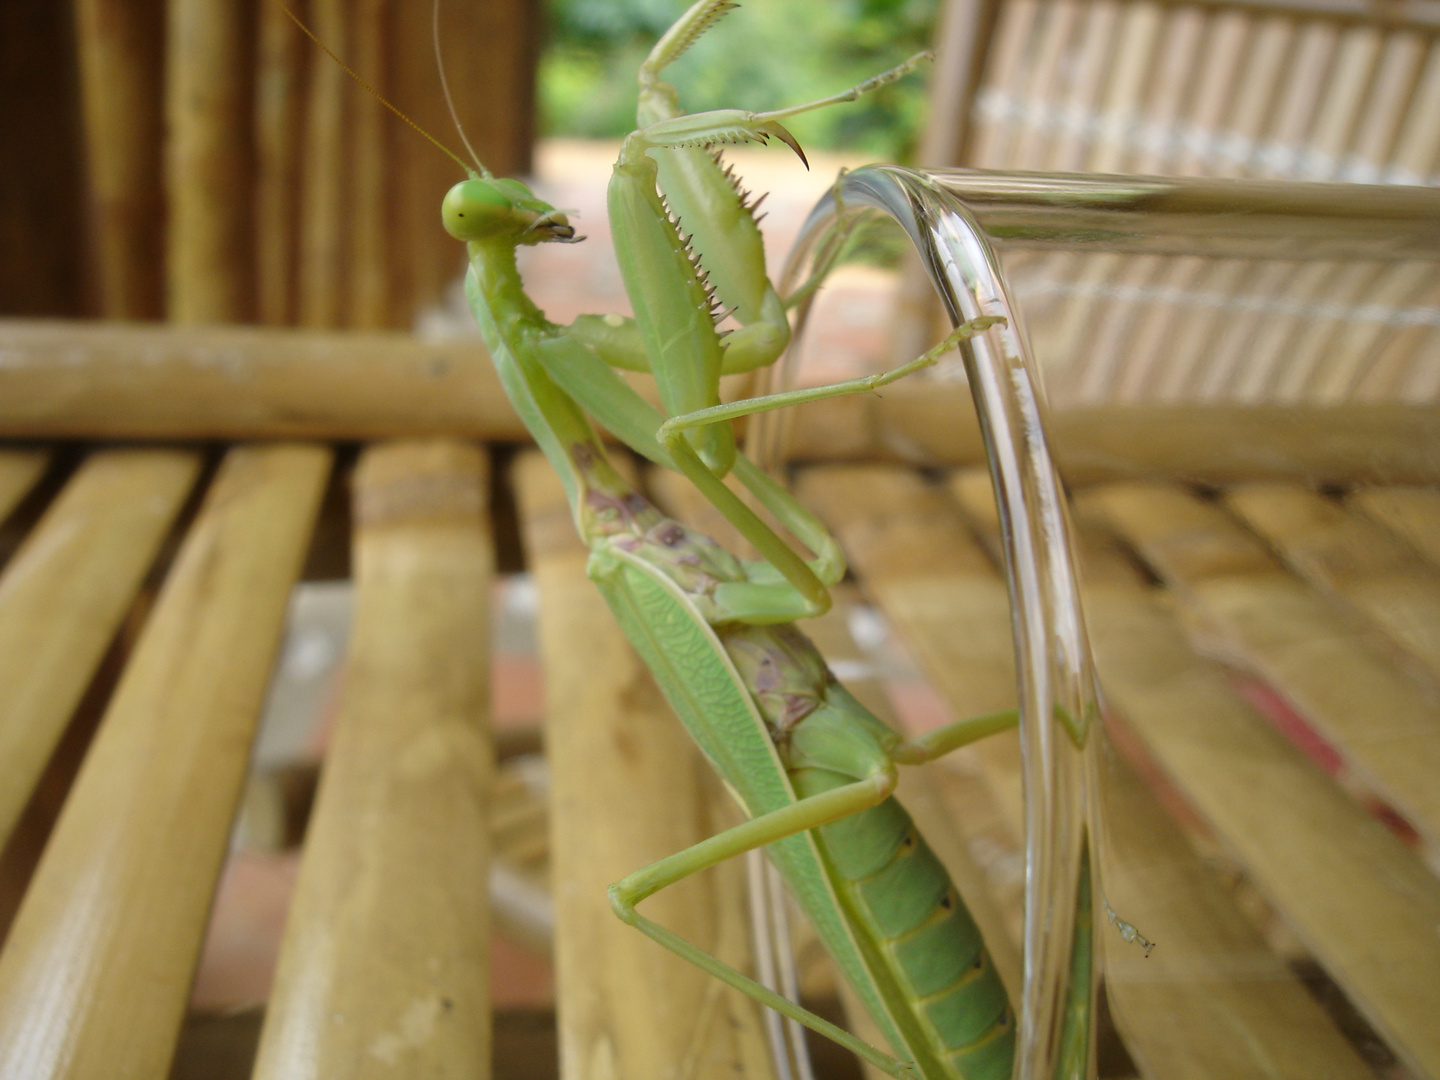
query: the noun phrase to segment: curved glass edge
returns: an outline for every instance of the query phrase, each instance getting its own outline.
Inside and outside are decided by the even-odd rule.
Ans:
[[[854,222],[877,211],[899,224],[917,249],[954,325],[985,315],[1006,319],[962,344],[961,351],[984,441],[1001,520],[1019,686],[1026,832],[1024,979],[1020,1007],[1021,1034],[1014,1076],[1026,1080],[1094,1076],[1093,1022],[1099,975],[1093,945],[1099,923],[1091,895],[1104,895],[1094,885],[1097,799],[1093,796],[1099,724],[1092,660],[1081,609],[1070,524],[1063,489],[1048,446],[1038,371],[990,242],[970,211],[945,186],[916,171],[880,165],[845,173],[812,212],[794,246],[784,279],[787,291],[806,273],[829,269]],[[783,432],[772,424],[752,447],[764,462],[775,461]],[[809,306],[802,304],[798,338]]]
[[[951,169],[924,172],[933,185],[962,201],[990,241],[1001,246],[1274,259],[1440,260],[1440,188],[1285,181],[1130,176]]]

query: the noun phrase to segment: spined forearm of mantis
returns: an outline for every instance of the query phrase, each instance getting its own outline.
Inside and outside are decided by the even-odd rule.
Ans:
[[[774,361],[789,340],[786,304],[767,280],[753,209],[712,150],[727,143],[777,139],[800,151],[782,122],[795,113],[848,100],[911,71],[923,56],[830,98],[771,112],[717,111],[687,115],[660,72],[734,5],[726,0],[699,0],[662,38],[640,70],[639,125],[622,146],[609,189],[608,209],[622,275],[635,315],[584,316],[567,326],[552,325],[527,297],[514,259],[517,246],[575,239],[567,217],[517,181],[475,172],[446,196],[445,227],[469,246],[467,294],[507,392],[521,417],[562,478],[578,531],[591,550],[587,569],[682,721],[741,803],[748,821],[624,878],[609,891],[617,915],[663,945],[763,1003],[829,1036],[893,1076],[977,1080],[1010,1077],[1015,1039],[1014,1016],[980,935],[944,870],[893,797],[898,764],[922,763],[1015,722],[1011,713],[963,721],[908,741],[873,716],[841,686],[793,620],[822,612],[845,567],[837,545],[816,520],[736,449],[729,421],[749,413],[872,389],[926,366],[999,319],[978,319],[961,327],[924,356],[879,376],[721,405],[717,385],[722,373],[752,369]],[[767,989],[639,914],[636,904],[682,877],[763,846],[838,964],[885,1033],[896,1056],[880,1052]],[[612,467],[590,421],[594,419],[640,455],[689,477],[756,547],[761,559],[744,563],[703,535],[658,512]],[[794,551],[722,482],[730,472],[812,552],[809,560]],[[655,378],[664,412],[644,402],[615,371],[645,370]],[[740,325],[722,338],[715,321],[723,311]]]

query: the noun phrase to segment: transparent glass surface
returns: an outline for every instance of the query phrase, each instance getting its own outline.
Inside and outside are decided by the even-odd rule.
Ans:
[[[846,174],[810,216],[787,269],[789,287],[831,267],[864,229],[900,227],[939,297],[936,320],[902,296],[896,363],[924,352],[952,326],[987,314],[1004,318],[928,371],[891,385],[865,417],[869,440],[852,451],[935,469],[984,466],[994,491],[1022,714],[1026,890],[1019,1078],[1095,1075],[1092,1024],[1102,995],[1129,1054],[1128,1068],[1155,1075],[1431,1075],[1440,1063],[1439,887],[1433,869],[1440,844],[1440,549],[1440,189],[959,171],[928,173],[878,165]],[[817,456],[802,417],[768,415],[752,437],[769,462]],[[803,336],[783,380],[805,384]]]

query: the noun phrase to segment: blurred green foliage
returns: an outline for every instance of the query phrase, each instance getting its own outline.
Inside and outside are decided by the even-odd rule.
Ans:
[[[870,78],[929,45],[937,0],[749,0],[719,23],[666,72],[688,112],[725,107],[765,110],[823,97]],[[684,9],[686,0],[549,0],[549,44],[540,64],[541,125],[548,136],[621,137],[635,124],[636,69],[658,37]],[[855,102],[797,117],[786,123],[807,148],[855,150],[883,160],[902,161],[915,145],[924,108],[924,68],[918,73]]]

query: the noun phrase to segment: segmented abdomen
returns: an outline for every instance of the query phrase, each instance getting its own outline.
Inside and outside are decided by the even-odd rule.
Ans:
[[[867,935],[911,1001],[918,1026],[931,1041],[932,1053],[962,1080],[1009,1080],[1014,1051],[1015,1023],[1010,1005],[979,931],[944,868],[898,802],[892,798],[872,809],[817,829],[820,847],[834,874],[835,889],[859,929]],[[802,798],[846,778],[807,769],[793,776]]]

